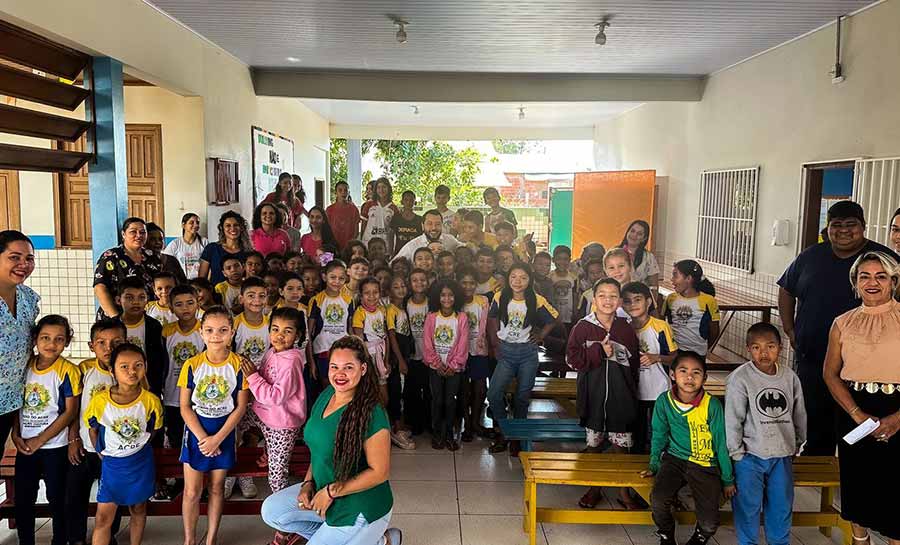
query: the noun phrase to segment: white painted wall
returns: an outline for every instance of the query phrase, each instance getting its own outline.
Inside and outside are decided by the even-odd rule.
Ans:
[[[756,251],[756,270],[779,275],[799,250],[794,246],[770,247],[770,227],[776,219],[790,218],[795,235],[799,211],[801,166],[807,162],[863,156],[900,156],[900,71],[895,70],[900,52],[900,34],[895,31],[900,17],[900,0],[888,0],[845,21],[844,48],[845,83],[833,85],[828,72],[833,62],[835,30],[832,26],[709,77],[701,103],[649,103],[618,118],[611,129],[608,124],[595,126],[596,147],[609,151],[624,169],[649,168],[668,178],[666,199],[660,199],[659,243],[669,252],[692,254],[695,248],[700,170],[761,165],[761,172]]]

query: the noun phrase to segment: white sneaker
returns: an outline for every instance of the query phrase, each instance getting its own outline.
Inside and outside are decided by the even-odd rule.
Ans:
[[[234,486],[236,481],[235,477],[228,476],[225,480],[224,485],[224,499],[227,500],[232,496]]]
[[[238,480],[239,487],[242,495],[245,499],[249,499],[257,497],[258,491],[257,486],[256,486],[252,477],[240,477]]]
[[[391,440],[393,444],[404,450],[412,450],[416,449],[416,445],[410,438],[400,434],[391,433]]]
[[[388,528],[384,534],[386,545],[402,545],[402,531],[397,528]]]
[[[397,432],[397,435],[400,435],[407,438],[407,439],[411,439],[412,438],[412,434],[410,430],[404,429]]]

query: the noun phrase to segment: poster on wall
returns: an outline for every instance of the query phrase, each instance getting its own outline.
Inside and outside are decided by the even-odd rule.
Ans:
[[[279,175],[285,171],[294,173],[294,145],[292,140],[253,125],[251,129],[252,143],[254,206],[264,199],[267,195],[275,189]]]

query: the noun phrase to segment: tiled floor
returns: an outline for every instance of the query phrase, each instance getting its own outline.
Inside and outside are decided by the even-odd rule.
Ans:
[[[427,438],[417,438],[417,451],[393,451],[391,483],[395,500],[392,524],[404,530],[404,545],[518,545],[527,543],[527,535],[522,532],[522,483],[520,462],[506,454],[492,455],[487,452],[488,442],[480,440],[466,445],[456,453],[432,450]],[[647,526],[607,526],[544,524],[539,527],[538,545],[655,545],[654,528]],[[220,543],[224,545],[263,545],[272,534],[259,517],[226,517],[222,523]],[[182,525],[179,517],[161,517],[148,520],[144,541],[146,545],[166,545],[182,542]],[[541,491],[541,502],[547,505],[575,506],[584,489],[580,487],[551,487]],[[792,531],[792,545],[827,545],[840,542],[840,532],[836,530],[830,541],[813,528],[803,528]],[[819,504],[818,494],[811,490],[800,490],[795,503],[798,508],[811,509]],[[714,545],[737,545],[733,528],[721,528],[714,539]],[[48,544],[50,539],[50,525],[41,520],[37,532],[38,544]],[[0,545],[16,544],[15,532],[4,529],[0,531]],[[542,416],[554,413],[554,407],[535,402],[531,409],[545,411]],[[128,543],[127,518],[118,539],[124,545]],[[682,544],[687,539],[690,528],[680,528],[677,536]],[[199,536],[205,532],[205,521],[201,518]],[[568,450],[577,450],[580,445],[563,445]],[[875,545],[885,545],[879,539]]]

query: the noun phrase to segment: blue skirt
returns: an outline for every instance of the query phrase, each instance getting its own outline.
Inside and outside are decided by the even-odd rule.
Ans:
[[[148,443],[141,450],[127,457],[117,458],[106,456],[102,457],[101,474],[97,498],[98,503],[111,503],[121,506],[131,506],[143,503],[150,499],[155,493],[155,470],[152,446]]]
[[[219,446],[220,454],[212,457],[206,456],[200,451],[197,438],[191,431],[188,426],[185,426],[184,437],[182,448],[179,460],[190,465],[195,471],[206,472],[219,469],[229,470],[234,466],[236,458],[236,433],[234,429]],[[197,415],[198,420],[206,433],[212,435],[218,432],[224,425],[229,415],[216,418],[208,418]]]

